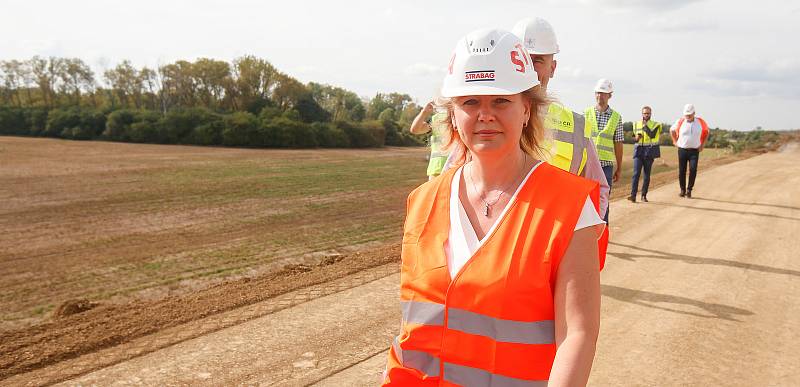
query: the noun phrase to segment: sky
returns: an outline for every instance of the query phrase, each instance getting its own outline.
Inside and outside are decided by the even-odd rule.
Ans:
[[[642,105],[651,105],[654,120],[672,123],[680,116],[684,104],[693,103],[710,126],[736,130],[800,128],[800,2],[772,0],[623,0],[459,1],[375,0],[369,1],[139,0],[135,1],[95,0],[74,1],[0,0],[3,18],[0,28],[0,60],[27,59],[35,55],[81,58],[99,74],[127,58],[137,65],[154,67],[180,59],[191,60],[202,57],[230,61],[245,54],[265,58],[282,71],[304,82],[324,83],[346,88],[368,98],[379,92],[404,92],[423,104],[439,89],[448,60],[457,40],[476,28],[494,27],[510,30],[519,19],[536,16],[548,19],[557,33],[560,49],[555,79],[550,82],[549,91],[569,108],[579,111],[594,103],[593,86],[600,77],[612,80],[615,89],[610,105],[627,120],[639,119]]]

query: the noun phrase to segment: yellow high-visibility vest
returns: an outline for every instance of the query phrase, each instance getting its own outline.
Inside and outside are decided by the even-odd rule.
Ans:
[[[660,136],[662,131],[662,124],[659,122],[655,122],[651,120],[647,122],[647,126],[649,130],[655,132],[653,137],[650,137],[647,132],[643,130],[643,126],[641,120],[634,123],[633,131],[634,135],[641,135],[642,137],[640,144],[645,145],[659,145]]]
[[[553,154],[547,162],[558,168],[578,175],[582,174],[587,161],[586,140],[591,138],[591,128],[586,121],[583,116],[557,103],[550,103],[545,121],[546,128],[552,131],[553,137],[551,144],[545,144],[545,149],[555,149]]]
[[[610,118],[602,130],[598,129],[598,124],[596,116],[597,112],[595,107],[593,106],[586,109],[585,114],[586,121],[590,126],[592,139],[596,146],[598,156],[601,161],[606,161],[615,162],[614,141],[614,136],[616,128],[621,120],[620,114],[613,110]]]

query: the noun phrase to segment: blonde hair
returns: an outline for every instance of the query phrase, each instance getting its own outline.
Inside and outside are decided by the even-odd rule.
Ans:
[[[520,147],[526,154],[542,161],[548,157],[548,151],[544,145],[545,141],[545,133],[544,118],[547,113],[547,108],[552,101],[538,85],[520,93],[522,97],[530,102],[530,115],[527,124],[523,129],[520,141]],[[436,97],[435,104],[446,109],[447,117],[445,123],[449,130],[444,135],[444,146],[449,152],[460,151],[460,158],[454,162],[453,166],[460,166],[466,163],[468,153],[465,145],[453,125],[453,98]]]

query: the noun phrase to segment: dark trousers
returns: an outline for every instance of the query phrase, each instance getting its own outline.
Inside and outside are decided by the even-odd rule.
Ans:
[[[607,181],[609,188],[609,193],[610,195],[612,184],[612,180],[614,168],[614,166],[602,166],[603,171]],[[610,205],[609,205],[604,218],[603,220],[607,223],[608,223],[608,218],[610,210]]]
[[[642,192],[642,196],[646,196],[648,192],[652,167],[655,159],[648,157],[635,157],[633,160],[633,171],[631,193],[631,197],[635,198],[637,194],[639,181],[642,170],[644,171],[644,174],[641,192]]]
[[[699,149],[693,149],[679,148],[678,151],[679,165],[678,163],[679,171],[679,181],[681,192],[691,192],[695,182],[697,171],[699,156]],[[688,188],[686,184],[686,175],[687,163],[689,168]]]

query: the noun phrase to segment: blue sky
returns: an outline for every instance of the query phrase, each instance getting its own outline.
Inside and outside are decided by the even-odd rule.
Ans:
[[[637,119],[642,105],[653,105],[655,120],[674,122],[685,103],[692,103],[712,127],[746,130],[759,126],[769,129],[800,128],[800,117],[795,113],[800,104],[800,3],[789,1],[658,0],[464,1],[262,1],[240,0],[218,1],[65,1],[5,0],[3,4],[4,23],[0,23],[0,59],[25,59],[35,55],[81,57],[99,73],[124,59],[152,67],[179,59],[209,57],[228,61],[247,53],[267,59],[283,71],[305,82],[312,81],[342,86],[364,96],[393,91],[408,93],[422,103],[438,89],[446,63],[457,39],[473,29],[488,27],[511,28],[518,19],[534,15],[548,19],[557,32],[561,49],[556,77],[549,86],[564,104],[578,111],[593,103],[592,87],[598,78],[610,78],[616,86],[611,105],[628,120]]]

